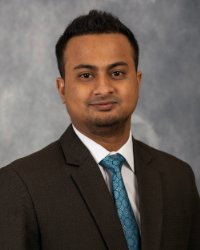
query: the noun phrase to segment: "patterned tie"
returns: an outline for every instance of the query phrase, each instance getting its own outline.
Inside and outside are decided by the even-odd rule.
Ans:
[[[126,238],[129,250],[139,250],[140,248],[140,236],[138,226],[132,209],[128,197],[123,181],[121,173],[121,168],[125,161],[125,159],[122,155],[117,153],[117,154],[106,156],[100,163],[101,166],[110,170],[112,174],[112,190],[118,214],[119,217],[122,225],[125,237]]]

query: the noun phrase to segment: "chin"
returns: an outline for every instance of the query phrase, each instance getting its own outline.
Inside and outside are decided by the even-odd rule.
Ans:
[[[111,116],[107,117],[97,117],[91,122],[90,120],[90,126],[92,125],[93,128],[99,129],[103,129],[104,131],[109,130],[113,130],[121,128],[126,127],[127,124],[130,119],[130,117],[114,116]]]
[[[99,127],[108,127],[106,126],[110,127],[115,125],[119,123],[120,123],[121,119],[118,117],[112,116],[108,116],[110,117],[103,117],[105,118],[100,117],[96,117],[93,121],[93,125]]]

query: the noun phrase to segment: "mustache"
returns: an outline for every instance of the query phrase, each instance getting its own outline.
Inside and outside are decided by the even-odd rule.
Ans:
[[[121,101],[122,100],[118,97],[113,95],[104,95],[100,96],[97,96],[86,101],[86,104],[89,105],[95,105],[99,104],[103,102],[114,103],[120,103]]]

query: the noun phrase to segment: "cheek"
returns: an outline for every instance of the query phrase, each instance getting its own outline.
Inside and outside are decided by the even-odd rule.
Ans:
[[[82,88],[77,86],[77,87],[72,86],[72,88],[70,85],[70,87],[66,89],[66,102],[68,106],[72,106],[72,108],[78,108],[78,107],[83,105],[87,99],[87,91]]]
[[[128,85],[123,89],[122,93],[123,97],[124,98],[132,102],[136,99],[137,99],[138,95],[138,90],[139,92],[138,86],[135,84],[132,83]]]
[[[137,103],[138,97],[138,88],[128,88],[125,95],[124,94],[124,99],[126,107],[130,109],[134,108]]]

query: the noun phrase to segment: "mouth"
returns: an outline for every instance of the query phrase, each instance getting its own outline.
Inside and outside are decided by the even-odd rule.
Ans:
[[[117,102],[115,101],[95,101],[97,102],[93,102],[89,104],[90,106],[98,111],[109,111],[113,109],[117,104]]]

